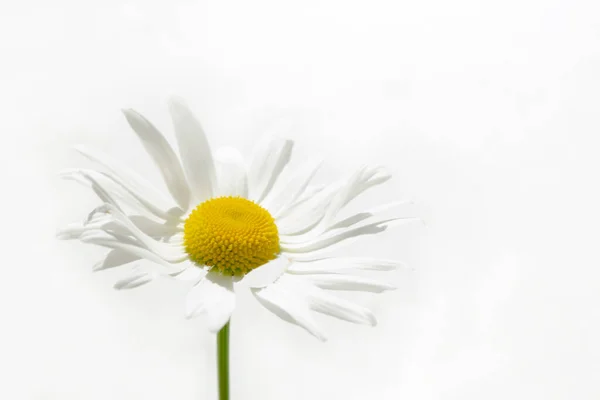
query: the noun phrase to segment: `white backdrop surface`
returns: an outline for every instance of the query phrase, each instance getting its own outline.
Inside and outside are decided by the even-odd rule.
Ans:
[[[53,238],[56,228],[83,218],[96,203],[92,194],[55,176],[63,168],[88,165],[68,148],[84,143],[130,163],[159,184],[159,177],[119,111],[130,106],[145,114],[173,140],[165,101],[174,94],[184,97],[200,117],[213,145],[235,145],[247,152],[265,126],[278,119],[293,122],[298,162],[311,157],[326,157],[323,183],[364,163],[385,165],[395,178],[358,202],[358,206],[401,198],[415,201],[405,214],[422,216],[427,226],[407,225],[392,229],[349,251],[403,260],[414,268],[389,275],[399,290],[379,295],[352,296],[375,311],[380,323],[375,329],[320,318],[331,339],[325,344],[268,313],[249,295],[243,295],[232,321],[232,399],[407,399],[413,400],[600,399],[600,268],[598,255],[600,139],[600,4],[596,1],[373,1],[309,0],[101,1],[5,1],[0,2],[0,145],[3,264],[0,285],[2,328],[0,335],[0,398],[47,400],[216,399],[214,336],[207,333],[203,319],[184,320],[182,286],[165,280],[130,291],[112,290],[120,271],[90,272],[102,250]]]

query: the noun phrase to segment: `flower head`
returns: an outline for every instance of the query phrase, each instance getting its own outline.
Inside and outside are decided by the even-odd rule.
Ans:
[[[343,290],[377,292],[393,289],[392,285],[355,274],[359,270],[388,271],[400,266],[398,262],[366,257],[339,257],[326,254],[334,247],[351,239],[384,231],[391,222],[407,218],[383,218],[382,212],[402,203],[391,203],[375,209],[341,218],[340,214],[348,203],[365,191],[388,180],[390,176],[378,168],[361,167],[349,177],[325,186],[317,186],[312,183],[320,163],[307,163],[294,170],[291,165],[293,141],[280,138],[267,138],[256,145],[252,161],[246,162],[237,149],[222,148],[213,153],[201,126],[184,102],[174,98],[169,104],[178,146],[179,157],[162,134],[145,118],[133,110],[124,110],[125,117],[160,172],[170,194],[166,196],[134,171],[105,155],[78,146],[78,151],[98,165],[99,169],[72,169],[61,175],[90,187],[102,202],[84,220],[59,231],[59,238],[74,239],[108,248],[109,252],[93,269],[100,270],[124,265],[139,260],[148,260],[115,284],[117,289],[133,288],[146,284],[161,276],[194,281],[187,298],[187,317],[205,314],[210,331],[216,332],[227,323],[235,307],[234,285],[247,285],[260,303],[277,315],[302,327],[323,341],[326,337],[313,318],[312,310],[347,321],[375,325],[375,317],[368,309],[332,295],[328,290]]]
[[[184,223],[184,243],[185,249],[191,261],[198,265],[208,266],[224,275],[237,276],[243,276],[252,270],[261,266],[276,258],[280,251],[278,230],[274,219],[268,211],[256,203],[241,197],[226,196],[213,198],[205,201],[195,208]]]

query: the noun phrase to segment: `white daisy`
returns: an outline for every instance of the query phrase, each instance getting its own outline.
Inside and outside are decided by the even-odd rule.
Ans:
[[[84,222],[70,225],[57,234],[62,239],[75,239],[111,249],[93,270],[101,270],[144,259],[152,262],[137,266],[128,276],[114,284],[119,289],[138,287],[162,276],[195,281],[187,297],[186,316],[205,314],[209,330],[217,332],[228,322],[235,306],[234,284],[248,287],[262,305],[285,320],[301,326],[322,341],[326,337],[311,314],[315,311],[355,323],[375,325],[377,320],[369,309],[331,295],[328,290],[379,292],[393,289],[393,285],[356,275],[359,270],[391,271],[401,263],[383,259],[330,256],[327,252],[352,238],[383,232],[391,222],[408,218],[384,218],[382,213],[402,203],[393,203],[343,218],[338,216],[349,202],[368,189],[387,181],[391,177],[379,168],[362,167],[349,177],[324,187],[311,184],[320,164],[303,163],[296,171],[290,169],[293,141],[274,137],[257,144],[251,161],[247,163],[235,148],[221,148],[213,154],[200,124],[182,100],[172,99],[169,104],[179,151],[179,157],[160,132],[143,116],[132,110],[124,110],[125,117],[160,172],[172,198],[163,195],[142,177],[107,156],[78,147],[78,151],[98,165],[101,169],[75,169],[60,174],[90,187],[103,203],[89,214]]]

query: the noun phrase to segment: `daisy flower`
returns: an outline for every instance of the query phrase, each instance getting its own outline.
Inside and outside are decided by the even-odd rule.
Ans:
[[[365,277],[360,271],[391,271],[401,265],[395,261],[366,257],[332,256],[329,251],[358,237],[381,233],[394,221],[408,219],[385,217],[385,212],[402,203],[392,203],[345,217],[340,216],[349,202],[367,190],[387,181],[391,177],[380,168],[362,167],[348,177],[324,186],[312,184],[320,163],[301,162],[295,169],[291,164],[293,141],[278,137],[266,137],[256,145],[251,160],[247,162],[236,148],[225,147],[212,152],[202,127],[185,103],[178,98],[168,102],[178,146],[177,153],[161,133],[143,116],[131,109],[123,111],[127,121],[161,174],[170,197],[158,190],[144,178],[109,156],[80,147],[75,148],[96,165],[99,169],[71,169],[60,174],[92,189],[102,203],[88,214],[84,221],[70,225],[58,232],[59,238],[76,240],[110,249],[105,257],[93,267],[95,271],[111,268],[142,260],[150,261],[139,265],[115,284],[116,289],[134,288],[148,283],[161,276],[194,281],[186,299],[186,316],[204,314],[210,331],[218,332],[228,323],[236,304],[234,285],[247,287],[261,304],[278,316],[303,328],[321,340],[327,338],[313,317],[314,311],[355,323],[376,325],[375,315],[366,308],[333,295],[330,291],[361,291],[378,293],[393,289],[392,285]]]

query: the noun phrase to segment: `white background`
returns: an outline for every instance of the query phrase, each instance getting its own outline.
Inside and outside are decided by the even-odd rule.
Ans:
[[[158,176],[118,110],[131,106],[146,115],[173,140],[165,99],[174,93],[186,98],[203,122],[213,145],[237,145],[246,152],[270,120],[294,121],[299,163],[307,157],[327,157],[323,180],[343,174],[363,163],[385,165],[395,178],[360,201],[365,205],[405,198],[415,201],[405,214],[422,216],[427,226],[406,225],[363,242],[354,252],[404,260],[414,268],[388,276],[400,289],[380,295],[350,296],[375,311],[380,323],[375,329],[319,317],[331,339],[325,344],[268,313],[249,296],[242,296],[232,324],[232,400],[253,399],[600,399],[600,269],[598,252],[600,195],[598,188],[600,115],[600,8],[597,1],[445,1],[227,0],[185,1],[3,1],[0,6],[0,151],[2,194],[2,273],[0,277],[0,399],[179,399],[216,399],[214,336],[206,332],[203,320],[184,320],[184,292],[179,284],[163,281],[128,292],[111,289],[120,271],[91,272],[91,265],[101,257],[102,250],[53,239],[57,227],[82,219],[96,202],[92,194],[55,176],[63,168],[88,165],[68,148],[80,143],[109,152],[159,182]]]

